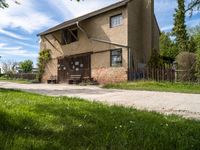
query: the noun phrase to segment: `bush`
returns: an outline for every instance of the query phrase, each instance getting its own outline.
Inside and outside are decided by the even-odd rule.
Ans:
[[[52,50],[46,49],[45,50],[41,50],[39,54],[38,62],[37,66],[38,65],[39,70],[37,76],[38,81],[41,82],[43,74],[44,74],[45,70],[45,68],[47,64],[51,59],[51,55],[50,51]]]
[[[196,55],[194,53],[186,52],[182,52],[176,57],[176,61],[178,65],[178,79],[181,81],[195,81],[196,79],[195,75],[195,71]]]
[[[195,71],[197,72],[195,74],[199,83],[200,83],[200,48],[196,53],[196,66]]]
[[[149,67],[158,68],[162,66],[163,64],[163,60],[161,58],[160,54],[155,50],[153,50],[150,60],[149,59],[148,65]]]
[[[26,60],[22,62],[21,61],[19,65],[21,70],[22,70],[23,73],[27,73],[32,72],[33,66],[33,62],[30,60]]]

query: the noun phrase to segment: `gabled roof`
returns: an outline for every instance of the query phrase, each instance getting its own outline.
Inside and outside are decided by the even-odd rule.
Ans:
[[[115,9],[126,5],[130,0],[123,0],[119,2],[118,2],[103,8],[87,14],[71,20],[66,21],[52,28],[48,29],[48,30],[38,34],[38,36],[40,36],[48,34],[62,29],[76,24],[78,22],[94,17],[98,15],[109,11]]]

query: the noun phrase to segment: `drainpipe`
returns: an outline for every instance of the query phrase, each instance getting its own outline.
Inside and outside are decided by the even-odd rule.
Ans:
[[[86,35],[89,40],[90,38],[90,37],[87,33],[79,24],[79,22],[76,22],[77,27]]]
[[[130,81],[131,77],[130,76],[131,62],[131,48],[128,48],[128,81]]]

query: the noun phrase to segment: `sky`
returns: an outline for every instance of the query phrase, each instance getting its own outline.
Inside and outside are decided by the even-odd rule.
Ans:
[[[39,37],[35,36],[39,33],[64,21],[77,17],[119,1],[120,0],[85,0],[78,3],[76,0],[18,0],[20,6],[13,2],[15,0],[8,0],[10,7],[6,9],[0,9],[0,57],[1,55],[0,61],[10,60],[19,62],[28,59],[34,60],[33,61],[36,66],[39,49]],[[174,10],[177,6],[176,0],[155,0],[155,14],[157,18],[159,26],[162,31],[170,31],[173,26],[173,18]],[[188,27],[192,27],[200,23],[200,13],[195,12],[192,18],[187,14],[186,20]],[[186,5],[187,5],[189,0],[186,0]]]

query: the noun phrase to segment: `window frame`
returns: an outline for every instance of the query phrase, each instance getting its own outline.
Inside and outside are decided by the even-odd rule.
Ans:
[[[61,42],[62,40],[62,45],[68,45],[72,43],[78,42],[79,40],[79,33],[78,28],[72,28],[70,29],[63,29],[61,35],[62,33],[61,37],[62,39]],[[77,37],[75,38],[73,34],[74,29],[75,30],[77,31]],[[69,34],[70,36],[70,38],[71,39],[66,39],[69,38],[68,36]],[[69,40],[69,42],[67,41]],[[76,40],[73,40],[74,39]]]
[[[122,48],[117,48],[119,49],[114,49],[110,50],[110,67],[122,67],[123,65],[123,57]],[[114,51],[120,51],[121,63],[120,63],[116,65],[117,66],[113,65],[113,60],[112,62],[113,58],[112,60],[113,56],[119,56],[117,55],[113,55],[112,52]]]
[[[108,24],[110,24],[110,28],[113,28],[123,25],[123,14],[121,13],[119,13],[117,14],[109,17],[111,18],[109,19],[110,23]],[[116,16],[121,16],[122,18],[122,23],[118,25],[114,26],[112,26],[112,18],[114,17],[118,17]]]

